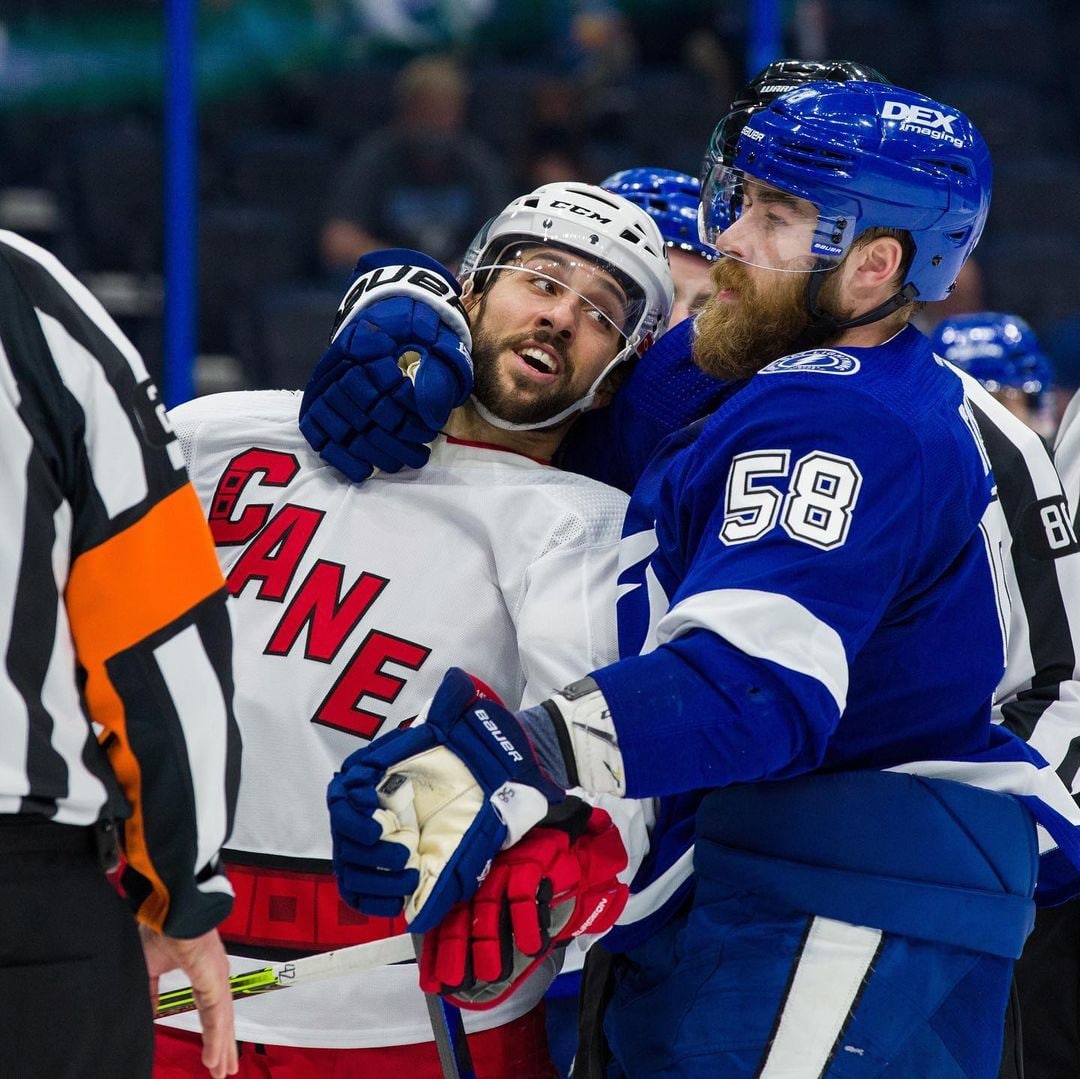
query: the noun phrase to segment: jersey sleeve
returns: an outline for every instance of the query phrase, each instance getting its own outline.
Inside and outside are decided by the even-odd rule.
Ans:
[[[904,427],[881,409],[870,424],[857,395],[836,394],[809,382],[785,392],[745,390],[737,413],[716,415],[668,476],[653,554],[636,576],[619,581],[628,602],[640,605],[639,654],[593,673],[613,711],[630,795],[664,795],[734,783],[797,775],[819,766],[847,701],[850,663],[897,592],[909,584],[904,575],[930,540],[922,534],[926,508],[920,502],[921,482],[896,482],[896,477],[925,469],[920,446]]]
[[[6,237],[2,256],[36,317],[37,327],[24,327],[53,366],[38,375],[39,396],[25,405],[44,414],[41,454],[54,476],[58,502],[71,508],[71,546],[64,601],[75,651],[84,706],[124,797],[125,889],[143,923],[173,935],[189,938],[211,929],[230,911],[232,892],[217,860],[232,823],[239,773],[239,736],[232,710],[231,639],[223,585],[208,531],[163,406],[139,356],[91,294],[51,256],[16,237]]]

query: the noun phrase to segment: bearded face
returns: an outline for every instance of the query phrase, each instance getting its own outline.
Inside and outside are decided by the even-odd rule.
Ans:
[[[558,414],[582,397],[583,390],[574,377],[574,367],[567,342],[555,333],[539,328],[525,333],[501,334],[489,326],[489,320],[484,320],[482,300],[479,316],[474,322],[472,355],[474,367],[473,395],[493,414],[511,423],[538,423]],[[557,379],[546,384],[540,384],[525,371],[517,370],[513,364],[501,362],[501,358],[521,353],[532,344],[544,345],[558,356]]]
[[[792,352],[818,347],[831,336],[830,328],[812,323],[805,299],[810,273],[761,270],[751,271],[746,265],[732,258],[722,258],[713,265],[710,276],[715,292],[696,319],[692,358],[696,365],[708,374],[728,380],[747,378],[772,361]],[[819,309],[837,314],[838,277],[831,272],[823,283],[818,300]]]

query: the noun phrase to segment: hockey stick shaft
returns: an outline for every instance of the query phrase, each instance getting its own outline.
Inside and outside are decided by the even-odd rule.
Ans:
[[[425,1001],[443,1073],[444,1079],[475,1079],[476,1074],[469,1049],[463,1021],[460,1010],[435,994],[425,993]],[[422,948],[422,935],[414,935],[416,957],[419,964]]]
[[[396,936],[310,956],[237,974],[229,979],[233,1000],[243,999],[276,990],[412,959],[415,953],[412,939],[406,934]],[[192,1011],[196,1006],[191,986],[159,994],[157,1018]]]

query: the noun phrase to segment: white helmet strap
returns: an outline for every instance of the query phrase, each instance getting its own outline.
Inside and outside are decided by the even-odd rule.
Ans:
[[[633,345],[628,343],[606,366],[590,387],[586,394],[553,416],[529,423],[517,423],[506,420],[496,415],[473,395],[471,400],[481,418],[496,428],[511,431],[524,431],[545,429],[557,426],[577,413],[586,411],[592,407],[602,384],[611,372],[633,353]]]

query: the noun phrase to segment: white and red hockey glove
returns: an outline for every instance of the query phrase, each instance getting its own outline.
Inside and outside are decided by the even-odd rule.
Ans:
[[[420,965],[420,986],[425,992],[441,994],[457,1006],[475,1010],[489,1009],[505,1000],[555,950],[581,934],[600,934],[611,928],[627,902],[628,888],[616,878],[628,863],[621,835],[606,812],[570,796],[513,846],[499,853],[474,898],[455,905],[437,927],[425,934]]]

